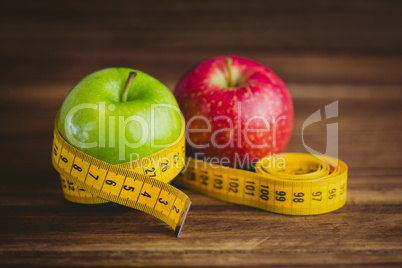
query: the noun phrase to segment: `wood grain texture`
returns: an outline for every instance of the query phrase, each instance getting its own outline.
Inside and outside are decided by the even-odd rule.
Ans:
[[[0,9],[0,145],[0,265],[6,267],[97,267],[101,266],[194,267],[385,267],[400,267],[402,263],[402,65],[402,4],[397,1],[241,1],[119,1],[1,1]],[[50,155],[54,117],[69,91],[80,78],[97,69],[113,66],[125,66],[141,69],[158,78],[172,89],[185,71],[198,62],[209,57],[232,53],[255,59],[273,69],[287,84],[295,104],[295,121],[293,135],[287,151],[306,152],[301,140],[301,125],[309,115],[333,101],[339,100],[339,118],[329,122],[339,122],[339,157],[349,165],[348,195],[346,207],[332,213],[316,216],[284,216],[215,200],[188,189],[183,189],[190,197],[193,203],[180,239],[175,238],[168,226],[146,214],[113,204],[87,206],[70,203],[63,198],[57,174],[51,166]],[[308,145],[320,151],[325,149],[327,121],[307,127],[305,134]]]

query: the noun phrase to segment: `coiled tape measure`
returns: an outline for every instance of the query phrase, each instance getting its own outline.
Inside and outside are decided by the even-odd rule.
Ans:
[[[256,172],[235,169],[189,158],[185,168],[185,137],[184,128],[176,142],[170,146],[152,155],[138,160],[116,165],[112,165],[90,156],[73,147],[60,134],[55,124],[52,157],[53,165],[60,174],[62,187],[65,198],[73,202],[91,204],[113,202],[145,212],[167,223],[175,232],[178,238],[191,204],[189,197],[183,192],[167,183],[177,176],[176,181],[180,184],[221,200],[253,207],[272,212],[291,215],[309,215],[326,213],[342,207],[346,203],[347,175],[347,165],[336,158],[295,153],[286,153],[260,159],[255,168]],[[183,170],[182,175],[178,175]]]
[[[255,165],[256,172],[253,172],[226,167],[194,159],[190,160],[186,171],[178,177],[181,184],[201,192],[212,197],[225,201],[254,207],[271,212],[292,215],[309,215],[326,213],[338,209],[344,205],[346,200],[347,167],[345,163],[336,158],[297,153],[285,153],[261,159]]]

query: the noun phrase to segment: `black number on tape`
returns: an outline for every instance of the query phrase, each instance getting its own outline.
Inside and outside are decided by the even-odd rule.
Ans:
[[[208,185],[207,180],[209,179],[208,176],[204,175],[200,175],[201,180],[201,184],[206,185]]]
[[[239,184],[236,182],[234,182],[239,180],[236,178],[230,178],[230,180],[234,180],[235,181],[231,181],[229,184],[229,192],[231,191],[235,193],[238,193],[238,188]]]
[[[82,171],[82,168],[75,164],[74,163],[73,168],[80,172]]]
[[[125,189],[123,190],[130,191],[134,192],[135,188],[127,185],[126,184],[123,188]]]
[[[169,168],[169,160],[165,160],[167,161],[161,163],[162,172],[166,172]]]
[[[334,188],[328,191],[329,195],[328,198],[331,199],[335,198],[336,196],[335,191],[336,193],[336,188]]]
[[[214,180],[214,188],[217,189],[221,190],[223,188],[222,186],[223,180],[221,179],[219,179],[223,176],[221,175],[214,175],[219,178],[216,178]]]
[[[109,185],[116,186],[116,182],[115,182],[111,180],[106,180],[105,183]]]
[[[145,192],[140,194],[146,197],[151,198],[151,194],[150,196],[146,191],[143,191]]]
[[[276,193],[275,191],[276,195],[281,196],[285,196],[286,194],[286,192],[282,191],[276,191]]]
[[[54,151],[54,155],[57,156],[58,147],[56,144],[53,150]]]
[[[173,156],[174,162],[174,164],[177,164],[179,160],[179,153],[177,153]]]
[[[340,191],[340,195],[343,195],[345,191],[345,184],[343,184],[345,183],[341,184]]]
[[[188,171],[187,174],[187,178],[192,181],[195,181],[196,179],[195,172],[191,171]]]
[[[263,189],[262,188],[260,198],[266,201],[269,200],[268,192],[269,193],[267,190]]]
[[[175,210],[176,213],[179,213],[180,210],[177,208],[175,207],[177,206],[173,206],[172,210]]]
[[[322,201],[322,196],[321,198],[322,192],[318,191],[319,192],[314,192],[313,191],[312,196],[316,197],[311,199],[317,201]]]
[[[162,198],[158,198],[160,199],[158,201],[163,204],[166,205],[168,204],[168,201],[163,201]]]
[[[61,154],[60,156],[61,160],[66,163],[68,163],[68,159],[67,158],[62,156]]]
[[[277,196],[275,198],[276,200],[282,202],[286,201],[286,198],[284,197],[286,194],[286,192],[282,191],[277,191],[275,192]]]
[[[89,172],[90,177],[91,176],[96,180],[98,180],[99,176],[98,174],[96,177],[92,174]]]
[[[276,196],[275,200],[276,199],[278,201],[282,202],[286,201],[286,198],[282,196]]]
[[[254,195],[253,190],[254,192],[255,188],[253,185],[246,185],[246,190],[250,191],[252,192],[244,192],[249,195]],[[246,183],[254,184],[254,181],[246,181]]]
[[[266,188],[264,189],[260,189],[260,194],[261,192],[260,198],[266,201],[269,200],[269,191],[266,189],[269,189],[269,186],[265,185],[261,185],[262,188]]]
[[[150,177],[156,177],[156,175],[155,168],[151,168],[153,169],[146,170],[146,175],[148,175]]]
[[[293,194],[295,198],[293,198],[293,202],[298,203],[302,203],[304,202],[304,198],[300,198],[303,197],[304,197],[304,193],[300,192],[299,193],[295,193]]]
[[[70,190],[75,191],[75,187],[73,185],[74,183],[69,181],[68,179],[67,183],[68,181],[68,186]]]

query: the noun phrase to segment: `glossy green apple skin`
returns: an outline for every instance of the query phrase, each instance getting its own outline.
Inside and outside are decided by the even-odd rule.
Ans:
[[[57,126],[62,136],[71,144],[85,153],[96,158],[112,164],[123,163],[150,155],[163,149],[178,139],[182,128],[182,121],[178,105],[171,91],[159,81],[151,76],[140,71],[127,68],[108,68],[93,73],[85,77],[74,87],[65,100],[60,111]],[[130,86],[126,102],[121,102],[121,98],[127,78],[130,72],[136,72],[137,74]],[[125,124],[119,124],[119,120],[124,120],[133,115],[143,118],[149,127],[143,129],[138,120],[134,120],[127,123],[123,130],[118,128]],[[97,104],[98,109],[88,108],[78,110],[74,113],[69,112],[78,105],[93,107]],[[100,114],[99,107],[104,107],[105,124],[100,123]],[[125,141],[138,144],[135,146],[124,146]],[[87,145],[96,142],[98,146],[89,146]],[[161,105],[168,105],[168,107],[161,107]],[[68,138],[72,135],[74,139]],[[120,150],[123,145],[124,150]],[[151,114],[154,109],[154,115]]]

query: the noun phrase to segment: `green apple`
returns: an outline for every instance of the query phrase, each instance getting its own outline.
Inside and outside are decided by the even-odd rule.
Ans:
[[[57,126],[60,133],[70,144],[87,154],[96,158],[112,164],[117,164],[139,159],[157,152],[170,145],[177,140],[183,128],[181,114],[175,98],[169,89],[158,80],[143,72],[127,68],[107,68],[93,73],[85,77],[74,87],[65,100],[60,111]]]

